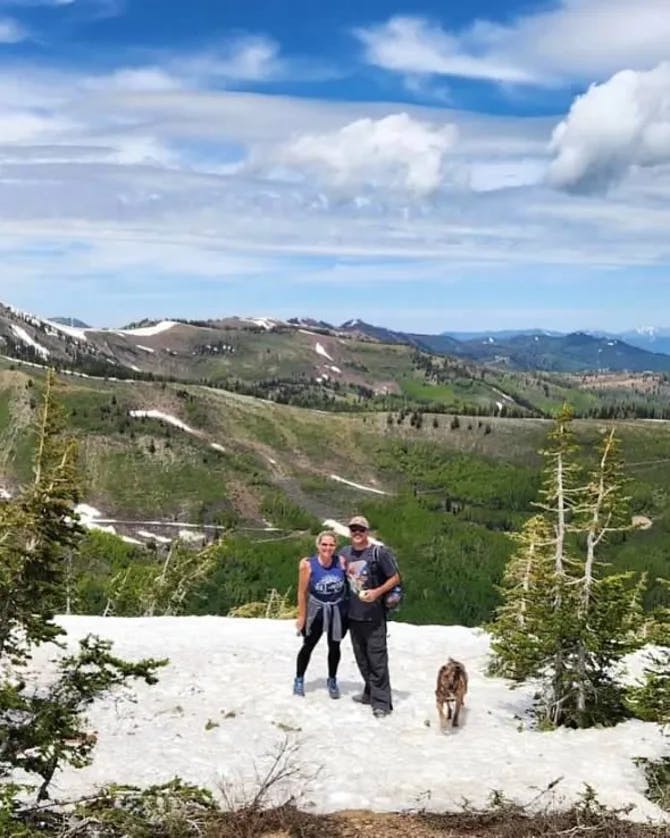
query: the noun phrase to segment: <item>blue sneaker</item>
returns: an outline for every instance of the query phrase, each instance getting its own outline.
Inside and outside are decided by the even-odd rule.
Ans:
[[[336,678],[327,678],[327,687],[329,695],[331,699],[340,699],[340,691],[337,683]]]
[[[305,693],[304,688],[304,678],[300,677],[297,677],[294,679],[293,692],[294,695],[304,697]]]

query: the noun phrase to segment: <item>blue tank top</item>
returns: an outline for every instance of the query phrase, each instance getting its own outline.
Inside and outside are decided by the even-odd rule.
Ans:
[[[334,555],[330,568],[323,567],[316,556],[310,557],[310,582],[309,593],[316,599],[322,602],[331,603],[342,599],[345,593],[346,577],[338,555]]]

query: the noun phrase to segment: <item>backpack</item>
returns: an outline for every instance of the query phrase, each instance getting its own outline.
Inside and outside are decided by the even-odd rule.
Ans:
[[[396,611],[400,608],[402,602],[404,597],[404,591],[402,582],[400,582],[384,595],[383,604],[387,615]],[[371,570],[374,574],[377,582],[379,579],[379,554],[380,548],[384,545],[378,544],[374,544],[372,554],[372,563]],[[396,562],[394,562],[396,571],[399,575],[400,572]]]

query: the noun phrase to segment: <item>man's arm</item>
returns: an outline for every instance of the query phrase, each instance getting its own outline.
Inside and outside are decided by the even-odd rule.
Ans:
[[[383,552],[379,555],[378,560],[383,572],[387,577],[385,582],[380,586],[365,592],[367,594],[363,599],[368,602],[373,602],[382,597],[397,585],[400,584],[400,576],[397,569],[397,565],[393,554],[387,549],[383,547]]]

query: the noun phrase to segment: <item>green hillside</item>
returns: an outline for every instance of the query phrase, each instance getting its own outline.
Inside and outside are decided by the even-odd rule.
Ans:
[[[80,447],[83,499],[109,518],[122,519],[117,531],[136,538],[141,520],[227,527],[216,574],[191,603],[191,610],[222,612],[247,600],[262,598],[269,587],[285,590],[295,585],[296,558],[310,548],[312,532],[328,517],[343,521],[356,509],[370,515],[380,536],[398,551],[409,595],[400,618],[420,622],[458,622],[476,625],[489,617],[496,601],[495,588],[512,545],[506,533],[519,528],[537,496],[541,449],[550,425],[547,420],[424,413],[419,424],[407,413],[334,413],[282,405],[205,386],[127,381],[101,381],[61,376],[58,393]],[[614,568],[647,569],[651,580],[670,571],[670,423],[638,420],[616,423],[622,437],[633,513],[647,517],[652,525],[609,544],[608,557]],[[0,487],[15,488],[30,475],[31,423],[43,383],[42,370],[0,369]],[[598,420],[575,421],[585,464],[593,454],[590,446],[608,423]],[[129,412],[155,410],[179,419],[190,428],[188,432],[155,418],[132,418]],[[336,481],[333,476],[359,484],[367,490]],[[649,603],[661,595],[652,584]],[[269,523],[278,529],[261,532]]]

